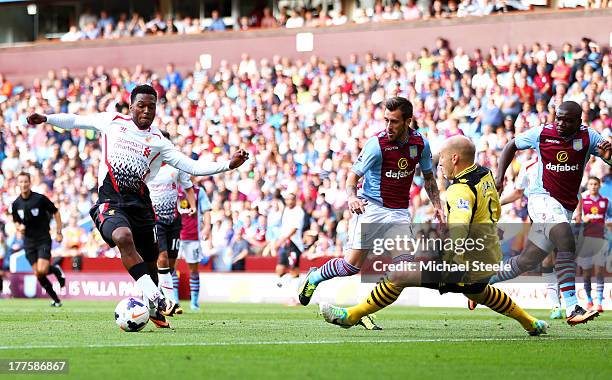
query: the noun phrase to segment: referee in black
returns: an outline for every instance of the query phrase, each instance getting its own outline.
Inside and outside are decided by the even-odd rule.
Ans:
[[[53,203],[44,195],[31,191],[31,179],[29,173],[22,172],[18,175],[17,182],[20,189],[20,195],[14,202],[12,206],[12,216],[18,230],[24,234],[24,247],[27,259],[31,265],[41,285],[52,299],[51,307],[61,307],[62,305],[47,276],[50,272],[55,275],[61,287],[65,287],[65,277],[59,265],[50,265],[51,251],[50,221],[53,215],[56,225],[56,241],[61,242],[63,238],[61,231],[62,225],[60,213]]]

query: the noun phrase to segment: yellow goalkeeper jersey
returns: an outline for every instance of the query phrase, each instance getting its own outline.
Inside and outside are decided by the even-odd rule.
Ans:
[[[494,274],[496,270],[484,268],[489,264],[498,264],[502,258],[502,254],[496,224],[500,217],[501,207],[493,176],[490,169],[474,164],[461,172],[454,178],[446,193],[446,200],[450,238],[456,241],[466,240],[465,249],[456,249],[444,253],[444,261],[460,264],[465,264],[471,269],[466,274],[465,283],[474,282]]]

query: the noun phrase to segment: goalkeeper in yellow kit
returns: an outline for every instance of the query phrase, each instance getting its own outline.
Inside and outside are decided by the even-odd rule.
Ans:
[[[531,316],[516,304],[507,294],[496,288],[488,285],[488,280],[496,271],[485,266],[500,263],[502,255],[498,237],[496,224],[500,215],[500,203],[494,180],[490,169],[474,164],[475,146],[469,139],[463,136],[455,136],[447,140],[441,150],[439,163],[445,176],[451,183],[447,190],[446,197],[448,216],[448,233],[450,240],[456,242],[480,239],[476,249],[469,249],[458,255],[459,249],[447,250],[429,266],[417,263],[404,270],[388,272],[385,278],[379,282],[366,300],[353,307],[343,308],[324,303],[320,305],[321,312],[327,322],[348,328],[358,323],[362,317],[378,311],[394,302],[405,287],[424,287],[437,289],[442,293],[452,292],[463,293],[466,297],[499,313],[517,320],[530,335],[541,335],[547,332],[548,324]],[[447,268],[452,265],[460,270],[438,270],[429,268]],[[396,252],[395,263],[398,257]]]

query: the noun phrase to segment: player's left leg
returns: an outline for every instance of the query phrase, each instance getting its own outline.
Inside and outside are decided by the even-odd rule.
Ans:
[[[349,230],[347,248],[343,258],[335,258],[328,261],[319,268],[311,268],[300,287],[298,295],[300,302],[304,306],[308,305],[319,283],[337,277],[353,276],[359,273],[373,243],[374,237],[382,236],[390,225],[400,222],[410,220],[410,214],[408,210],[404,209],[390,210],[372,203],[368,203],[363,214],[354,215],[349,222]],[[368,229],[362,233],[362,228]]]
[[[51,306],[56,307],[61,307],[62,305],[60,300],[47,277],[49,270],[50,263],[49,259],[45,258],[44,253],[41,256],[40,252],[37,260],[32,266],[40,284],[45,290],[49,296],[53,301]],[[39,248],[38,250],[43,252],[44,248]]]
[[[403,270],[390,272],[380,281],[376,285],[367,298],[360,303],[354,306],[346,308],[338,307],[324,303],[320,304],[320,310],[326,321],[330,323],[339,325],[346,328],[356,325],[365,317],[385,308],[396,301],[405,287],[421,286],[423,277],[427,278],[427,274],[423,275],[419,267],[413,270]]]
[[[146,265],[147,271],[152,281],[156,287],[159,287],[158,267],[157,263],[159,256],[159,248],[157,234],[157,230],[155,226],[148,226],[150,227],[136,228],[133,229],[133,238],[136,249]],[[155,324],[159,328],[170,328],[170,325],[166,318],[150,299],[149,302],[149,312],[150,310],[149,320]],[[176,310],[176,305],[171,299],[167,299],[171,306],[168,316],[173,316]],[[167,301],[165,297],[164,302]]]
[[[464,295],[478,303],[484,305],[501,314],[514,319],[520,323],[521,325],[530,335],[535,336],[547,333],[548,324],[544,321],[538,320],[526,312],[519,306],[504,292],[488,284],[474,284],[472,289],[466,289]]]

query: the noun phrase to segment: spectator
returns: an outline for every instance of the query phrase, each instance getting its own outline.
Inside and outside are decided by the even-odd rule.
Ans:
[[[241,16],[238,23],[238,30],[245,31],[243,30],[247,30],[250,28],[249,21],[248,17],[244,16]]]
[[[145,35],[147,31],[147,26],[144,22],[144,19],[137,13],[133,13],[133,14],[127,29],[132,36],[135,36],[140,37]]]
[[[130,32],[127,25],[125,21],[122,20],[118,21],[118,22],[116,27],[112,34],[112,38],[121,38],[130,36]]]
[[[114,19],[110,16],[106,10],[102,10],[100,13],[100,17],[97,21],[96,26],[98,30],[104,31],[106,30],[108,25],[110,25],[112,30],[114,26]]]
[[[421,18],[422,14],[420,10],[416,4],[416,0],[408,0],[405,6],[402,7],[403,17],[406,20],[416,20]]]
[[[217,10],[213,10],[211,16],[211,23],[209,27],[208,28],[209,31],[223,31],[227,28],[226,27],[222,19],[219,15],[219,11]]]
[[[347,16],[344,14],[343,10],[340,10],[333,12],[332,16],[331,25],[337,26],[347,24],[348,20]]]
[[[285,27],[290,29],[293,28],[300,28],[304,26],[304,20],[301,15],[300,15],[296,9],[292,9],[294,10],[291,10],[291,15],[287,20]]]
[[[269,7],[265,7],[263,10],[263,14],[261,22],[261,27],[264,28],[273,28],[278,26],[278,22],[277,21],[272,15],[271,11]]]
[[[182,87],[183,81],[180,74],[176,71],[173,63],[171,63],[166,66],[166,74],[165,78],[162,82],[162,86],[163,86],[165,90],[169,90],[172,86],[176,86],[180,90]]]
[[[244,230],[241,228],[236,231],[236,232],[230,244],[231,253],[232,257],[231,271],[245,271],[245,260],[249,253],[249,245],[248,241],[244,238]]]
[[[10,97],[13,91],[13,86],[11,82],[6,79],[4,75],[0,72],[0,97],[2,97],[6,98]]]
[[[79,16],[78,22],[78,26],[80,30],[85,30],[88,24],[92,24],[96,25],[98,20],[97,16],[91,11],[91,8],[85,8],[84,12]]]
[[[69,31],[63,35],[60,39],[60,41],[65,42],[72,42],[80,40],[85,38],[84,34],[78,30],[76,26],[72,25],[71,27],[70,25]]]
[[[165,21],[163,19],[160,12],[155,12],[154,18],[146,23],[145,25],[145,29],[146,33],[153,34],[157,34],[157,32],[163,32],[165,31],[167,26]]]

